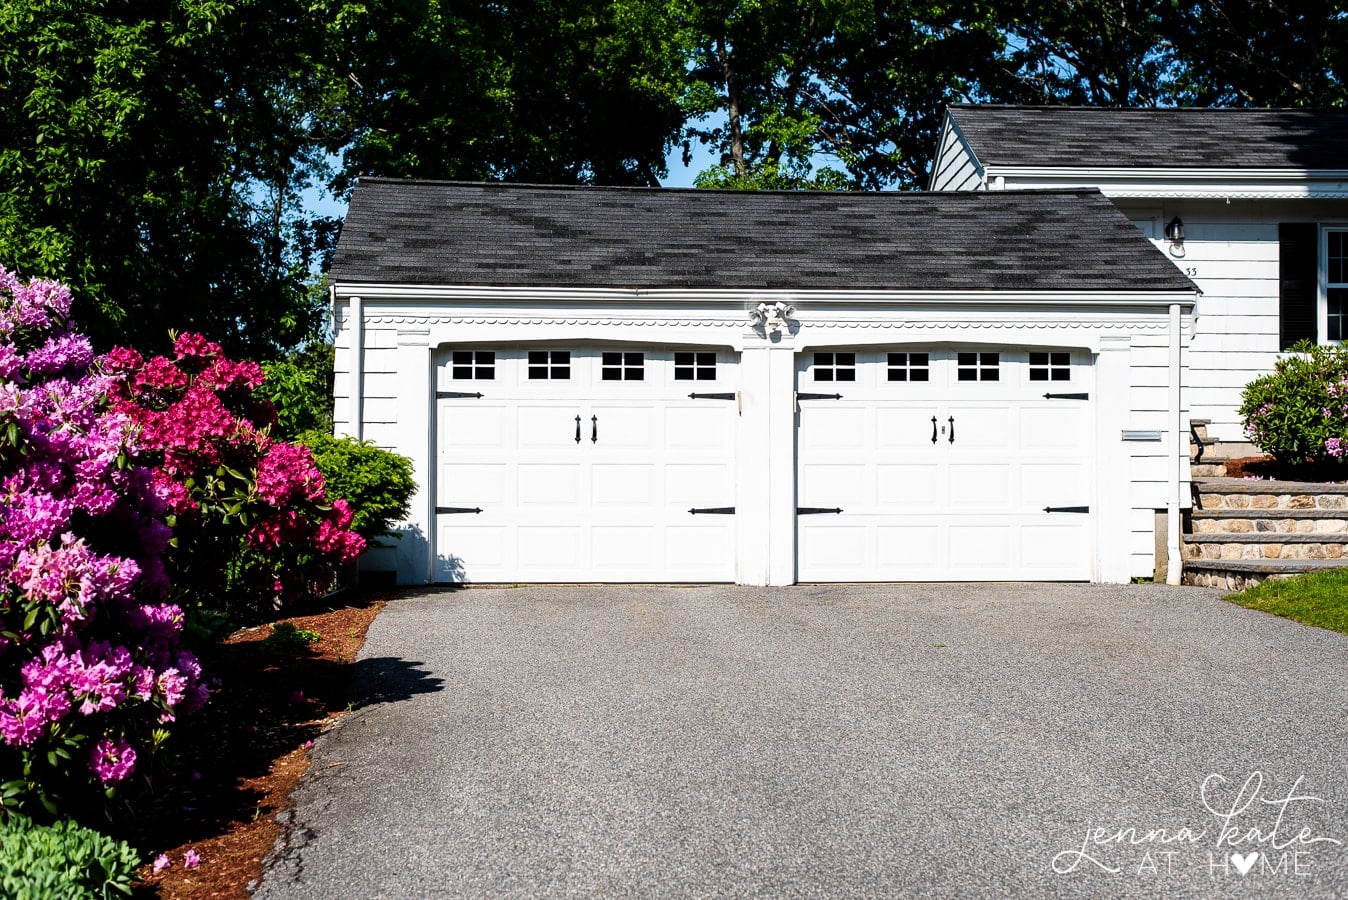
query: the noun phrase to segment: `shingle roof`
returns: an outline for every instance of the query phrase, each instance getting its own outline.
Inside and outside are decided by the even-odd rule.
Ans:
[[[1177,109],[1133,109],[957,105],[949,113],[983,165],[1032,166],[1187,168],[1254,168],[1307,170],[1348,169],[1348,111],[1181,108]]]
[[[364,178],[356,187],[338,243],[330,277],[344,283],[658,288],[978,290],[1192,290],[1192,284],[1095,190],[954,193],[759,192],[473,184]]]

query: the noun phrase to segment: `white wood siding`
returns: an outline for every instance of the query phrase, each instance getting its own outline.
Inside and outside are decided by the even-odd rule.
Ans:
[[[933,169],[930,181],[932,191],[950,191],[979,190],[984,188],[982,177],[973,157],[968,148],[948,120],[943,128],[939,151],[933,163]]]

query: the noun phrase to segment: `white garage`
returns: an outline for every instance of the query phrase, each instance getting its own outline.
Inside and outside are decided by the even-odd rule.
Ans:
[[[354,194],[330,275],[337,344],[337,429],[412,457],[420,487],[400,540],[366,555],[364,567],[396,570],[399,582],[729,582],[762,585],[815,581],[1014,580],[1124,581],[1153,571],[1159,517],[1177,541],[1179,510],[1187,504],[1187,421],[1178,378],[1197,292],[1105,198],[1093,191],[884,194],[683,191],[462,184],[365,179]]]

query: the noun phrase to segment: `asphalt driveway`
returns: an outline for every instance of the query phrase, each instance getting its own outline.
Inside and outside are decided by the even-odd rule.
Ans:
[[[886,585],[788,588],[540,587],[419,593],[392,602],[374,623],[358,664],[357,709],[319,740],[285,839],[264,875],[260,897],[661,896],[867,897],[872,896],[1348,896],[1348,638],[1225,604],[1213,590],[1156,586]]]

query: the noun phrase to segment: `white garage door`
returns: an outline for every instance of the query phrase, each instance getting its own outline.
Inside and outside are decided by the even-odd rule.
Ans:
[[[733,581],[735,544],[734,485],[737,370],[735,354],[699,349],[476,346],[444,349],[437,373],[436,555],[440,582],[688,582]]]
[[[1092,455],[1088,357],[1081,352],[917,347],[873,352],[834,351],[802,354],[798,366],[798,577],[801,581],[1088,580],[1092,574],[1090,494]]]

